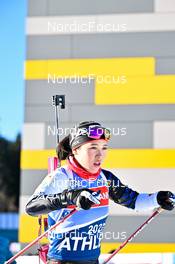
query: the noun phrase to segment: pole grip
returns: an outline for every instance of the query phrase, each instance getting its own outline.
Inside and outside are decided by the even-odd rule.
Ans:
[[[52,172],[57,168],[58,164],[58,158],[56,157],[49,157],[48,160],[48,173],[51,173]]]

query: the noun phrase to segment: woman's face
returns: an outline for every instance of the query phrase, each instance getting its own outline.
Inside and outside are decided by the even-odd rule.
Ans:
[[[105,140],[101,139],[97,140],[95,140],[88,142],[85,144],[74,150],[73,151],[74,156],[81,166],[83,167],[88,171],[92,173],[96,173],[99,169],[100,168],[102,163],[106,156],[107,152],[107,147],[108,149],[107,143]]]

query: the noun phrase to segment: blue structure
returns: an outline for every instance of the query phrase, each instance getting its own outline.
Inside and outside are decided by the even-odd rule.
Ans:
[[[5,238],[9,240],[9,242],[17,242],[18,240],[18,232],[19,220],[18,213],[0,213],[0,236]]]

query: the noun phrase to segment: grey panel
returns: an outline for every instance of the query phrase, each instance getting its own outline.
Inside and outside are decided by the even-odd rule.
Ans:
[[[34,244],[36,245],[34,245],[28,249],[28,255],[37,255],[38,253],[38,245]],[[20,243],[21,247],[21,249],[25,249],[23,248],[25,247],[29,244],[27,243]]]
[[[28,4],[27,8],[28,12],[27,11],[29,17],[30,16],[46,16],[48,11],[48,4],[47,6],[48,0],[28,0],[27,3]]]
[[[92,106],[84,105],[73,105],[71,111],[71,120],[75,121],[76,122],[83,119],[85,115],[87,120],[92,119],[97,120],[100,122],[134,122],[139,121],[144,122],[157,120],[175,120],[175,105],[112,105],[114,106],[109,105],[103,106],[105,105],[96,105]]]
[[[52,105],[48,106],[33,106],[29,105],[31,106],[25,106],[24,122],[29,122],[27,123],[34,122],[54,122],[55,115],[54,111],[55,111],[53,106]],[[62,111],[61,109],[61,114],[59,120],[62,122],[68,122],[68,121],[70,118],[70,109],[67,108]]]
[[[84,58],[95,57],[111,57],[115,56],[119,57],[148,56],[175,56],[174,42],[175,44],[175,32],[149,32],[147,33],[135,33],[103,34],[98,34],[80,35],[74,36],[73,47],[73,57],[77,58],[86,57]]]
[[[27,54],[30,54],[29,56],[27,55],[27,58],[34,59],[40,59],[43,57],[43,53],[48,54],[46,53],[50,54],[49,55],[51,60],[52,57],[53,59],[58,58],[67,58],[71,57],[71,36],[69,35],[61,35],[63,36],[58,36],[56,42],[54,36],[46,37],[42,36],[36,37],[38,36],[28,36],[27,39]],[[49,53],[48,52],[48,48],[49,49]]]
[[[152,123],[123,123],[125,122],[121,123],[114,122],[116,123],[103,122],[103,126],[110,128],[112,133],[112,137],[109,143],[109,147],[112,148],[152,148],[153,146],[153,141],[152,143],[153,137],[153,132]],[[49,149],[54,147],[55,145],[55,134],[56,132],[54,123],[49,123],[46,125],[45,138],[45,148]],[[70,123],[60,123],[59,131],[58,132],[61,139],[70,133],[72,127],[73,127],[74,123]],[[93,115],[88,119],[84,115],[84,119],[79,120],[79,122],[83,120],[91,120],[94,119]]]
[[[90,34],[61,35],[47,36],[28,36],[27,42],[28,44],[27,55],[27,59],[49,59],[68,58],[69,56],[72,58],[97,58],[120,57],[140,57],[149,56],[166,57],[168,56],[175,57],[175,51],[174,47],[175,39],[175,32],[146,32],[144,33],[112,33]],[[71,44],[71,56],[69,49]],[[72,38],[70,41],[70,37]]]
[[[156,218],[143,230],[140,233],[134,240],[133,242],[148,243],[174,243],[175,239],[174,217],[175,216],[169,213],[166,213],[166,215],[164,214]],[[137,229],[148,217],[144,216],[110,216],[108,219],[106,229],[105,227],[105,232],[110,232],[112,238],[112,234],[114,231],[115,237],[113,238],[121,238],[124,236],[120,233],[125,232],[127,237]],[[105,242],[124,242],[124,240],[122,239],[108,239],[110,240],[105,240]],[[118,233],[120,235],[117,237]],[[168,228],[164,227],[168,226]]]
[[[172,58],[157,58],[156,61],[156,74],[175,74],[175,57],[170,57]]]
[[[26,81],[26,90],[25,101],[27,106],[32,105],[38,105],[36,106],[45,105],[51,105],[52,101],[52,96],[56,94],[65,94],[66,102],[66,104],[88,103],[91,104],[94,102],[94,81],[92,80],[83,79],[82,81],[86,82],[84,85],[81,81],[81,79],[77,80],[73,79],[68,79],[65,81],[61,79],[58,81],[63,83],[52,83],[50,78],[50,80],[48,84],[48,80],[36,80]]]
[[[20,185],[20,195],[32,195],[34,191],[37,187],[42,181],[47,174],[47,170],[21,170]]]
[[[45,1],[39,0],[29,0],[28,15],[31,16],[43,16],[48,15],[52,16],[73,15],[77,15],[100,14],[107,14],[126,13],[130,13],[153,12],[153,0],[132,0],[132,2],[129,0],[122,0],[124,1],[116,0],[107,0],[109,1],[101,0],[97,0],[93,1],[93,0],[88,1],[82,0],[76,0],[72,1],[68,0],[60,1],[62,0],[43,0]]]

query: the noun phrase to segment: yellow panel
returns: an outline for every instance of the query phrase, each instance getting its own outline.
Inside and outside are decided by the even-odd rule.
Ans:
[[[113,150],[109,150],[107,158],[104,163],[104,167],[111,168],[175,168],[175,149],[166,149],[168,150],[162,149],[117,149]]]
[[[26,60],[25,66],[26,70],[25,68],[26,74],[26,79],[45,79],[45,75],[46,77],[48,73],[48,62],[45,60],[28,60],[27,62]]]
[[[95,100],[96,104],[150,104],[168,104],[175,103],[175,75],[158,75],[160,76],[137,77],[138,78],[128,77],[126,84],[118,83],[119,84],[112,83],[108,84],[100,83],[102,84],[96,83]]]
[[[175,168],[175,149],[109,149],[107,157],[103,164],[104,168],[141,168]],[[56,152],[53,150],[38,150],[40,151],[31,150],[33,151],[23,150],[21,154],[21,169],[47,169],[47,161],[49,156],[53,156]]]
[[[40,60],[32,60],[26,61],[26,80],[35,79],[48,79],[48,74],[63,77],[68,76],[66,77],[75,76],[88,77],[103,76],[107,75],[112,76],[126,76],[130,75],[134,76],[141,75],[155,75],[155,58],[114,58],[106,59],[108,58],[100,59],[75,59],[53,60],[44,61]],[[89,76],[93,74],[95,76]]]
[[[55,150],[33,150],[29,151],[27,150],[23,150],[21,153],[21,168],[24,169],[47,169],[48,167],[48,157],[50,157],[55,156],[56,152]]]
[[[130,243],[121,250],[121,253],[157,253],[166,253],[166,252],[170,253],[174,253],[175,251],[175,243]],[[120,246],[122,244],[116,243],[102,243],[101,252],[102,254],[106,254],[113,250],[114,250]]]
[[[23,243],[27,243],[32,241],[37,237],[38,237],[39,226],[38,221],[38,217],[34,217],[24,214],[23,213],[20,217],[19,230],[19,242]],[[48,242],[47,238],[43,238],[41,241],[42,243],[46,243]],[[43,231],[42,232],[43,234]]]

